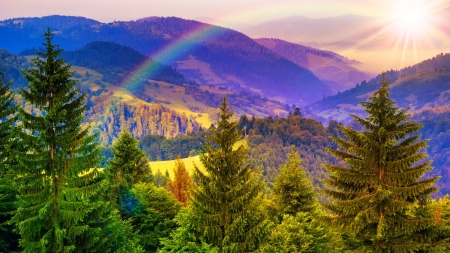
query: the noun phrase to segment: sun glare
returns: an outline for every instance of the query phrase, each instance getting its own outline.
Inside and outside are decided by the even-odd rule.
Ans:
[[[398,4],[396,10],[393,14],[393,18],[395,25],[401,32],[416,33],[420,32],[426,28],[428,24],[427,18],[429,14],[425,2],[419,1],[406,1]]]

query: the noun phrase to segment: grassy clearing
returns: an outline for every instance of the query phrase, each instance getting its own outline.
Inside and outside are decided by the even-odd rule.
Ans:
[[[159,170],[164,174],[167,169],[168,172],[170,177],[173,178],[173,171],[175,164],[175,160],[171,160],[167,161],[158,161],[150,162],[150,164],[153,175]],[[198,156],[193,156],[195,157],[191,157],[182,159],[189,174],[192,175],[194,168],[194,163],[201,171],[205,170],[203,165],[200,161]],[[234,146],[235,149],[243,145],[247,147],[248,147],[247,141],[248,140],[245,139],[238,141]]]

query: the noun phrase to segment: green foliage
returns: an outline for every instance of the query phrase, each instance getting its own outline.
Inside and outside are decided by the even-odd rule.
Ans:
[[[304,253],[327,252],[333,253],[344,252],[342,241],[337,233],[328,227],[313,221],[311,214],[304,212],[300,212],[295,215],[283,215],[281,224],[274,226],[271,233],[268,237],[266,241],[257,252],[260,253],[264,252],[271,253]]]
[[[163,175],[159,169],[158,169],[156,173],[155,172],[154,181],[155,186],[160,187],[166,187],[169,176],[165,175]]]
[[[182,158],[186,158],[192,156],[196,156],[198,151],[202,151],[202,145],[205,141],[205,136],[211,133],[208,131],[199,131],[201,130],[183,135],[176,136],[175,138],[167,138],[163,136],[159,135],[147,135],[139,140],[139,146],[146,154],[152,161],[163,160],[174,160],[179,154]]]
[[[129,199],[128,192],[135,183],[142,182],[150,182],[153,178],[149,165],[149,161],[146,157],[143,151],[138,148],[138,141],[131,136],[130,132],[126,131],[123,131],[113,146],[113,159],[109,161],[105,169],[111,190],[110,194],[112,202],[116,202],[119,196]]]
[[[135,228],[140,244],[146,252],[155,252],[160,246],[160,239],[169,236],[170,232],[176,229],[177,225],[174,218],[181,209],[181,205],[166,189],[157,187],[152,184],[144,183],[139,183],[134,186],[131,191],[140,204],[144,209],[140,212],[135,213],[132,217],[132,223]]]
[[[196,166],[194,170],[194,180],[198,184],[198,188],[193,188],[191,192],[192,196],[191,204],[195,215],[201,218],[193,224],[204,231],[206,242],[219,248],[221,252],[238,252],[256,250],[267,233],[267,223],[265,215],[262,211],[261,205],[263,196],[262,191],[265,185],[260,179],[261,175],[256,170],[251,168],[252,164],[247,161],[247,149],[242,145],[233,151],[233,146],[240,138],[241,134],[236,128],[237,122],[231,122],[232,114],[225,97],[221,106],[219,107],[220,111],[217,129],[212,129],[212,136],[207,137],[207,141],[203,147],[206,153],[200,153],[200,159],[204,166],[205,172],[200,171]]]
[[[95,168],[99,161],[99,146],[94,142],[97,137],[89,134],[89,129],[81,129],[85,108],[84,104],[85,95],[79,96],[75,81],[71,78],[70,65],[66,65],[64,60],[58,57],[62,51],[52,44],[52,33],[48,28],[44,35],[45,39],[45,52],[38,54],[38,58],[32,60],[35,66],[23,72],[25,79],[29,82],[28,89],[20,89],[20,94],[28,104],[36,108],[37,113],[33,114],[20,107],[18,111],[19,125],[17,132],[19,144],[27,150],[14,150],[13,155],[17,158],[18,164],[14,169],[18,191],[18,209],[12,220],[21,236],[20,244],[26,252],[79,252],[94,251],[101,247],[104,239],[101,234],[105,218],[102,208],[103,203],[98,199],[97,194],[101,184],[101,180]]]
[[[438,178],[420,179],[425,173],[431,171],[430,161],[421,163],[427,154],[419,152],[426,147],[426,141],[418,141],[420,136],[414,135],[419,129],[421,125],[409,120],[405,109],[400,110],[395,106],[395,102],[390,99],[388,89],[389,83],[383,78],[381,88],[366,102],[362,103],[368,116],[367,118],[354,117],[357,122],[364,127],[364,131],[359,132],[349,127],[341,127],[347,139],[333,138],[341,149],[329,149],[330,153],[342,160],[348,166],[325,165],[326,169],[331,173],[328,180],[324,180],[328,188],[323,191],[334,199],[333,203],[324,206],[334,215],[327,218],[330,223],[341,226],[356,234],[356,238],[362,241],[368,249],[374,252],[407,252],[420,248],[421,242],[413,240],[411,236],[432,225],[432,220],[413,216],[409,212],[416,202],[426,198],[437,189],[432,186]]]
[[[177,215],[174,220],[178,226],[175,230],[170,233],[170,237],[161,239],[162,248],[157,252],[162,253],[177,253],[181,252],[190,253],[218,253],[219,251],[218,247],[213,247],[205,242],[205,239],[203,235],[203,231],[193,224],[198,223],[201,217],[194,215],[192,208],[188,207],[181,210]]]
[[[122,220],[119,213],[110,209],[107,224],[102,230],[102,236],[106,239],[103,245],[102,249],[104,252],[125,253],[141,253],[145,252],[143,248],[139,244],[139,237],[133,232],[133,228],[130,220]]]
[[[301,165],[301,160],[297,151],[293,145],[292,149],[288,156],[288,161],[281,166],[280,173],[275,179],[273,193],[274,191],[274,197],[280,214],[287,214],[295,216],[298,212],[311,212],[317,209],[317,202],[315,199],[314,189],[311,183],[306,177],[304,169]]]
[[[19,251],[19,236],[13,232],[13,226],[7,223],[12,217],[17,208],[15,196],[17,195],[16,187],[13,181],[8,178],[5,178],[3,173],[0,176],[0,252],[14,252]]]
[[[320,165],[324,163],[338,164],[338,160],[327,152],[326,153],[325,148],[335,148],[336,144],[327,136],[341,137],[342,133],[337,122],[331,121],[326,128],[317,120],[296,116],[292,116],[288,118],[274,118],[270,117],[264,118],[257,118],[249,130],[248,144],[250,148],[249,153],[249,158],[254,161],[254,164],[262,169],[264,178],[269,182],[269,186],[273,186],[272,184],[279,173],[280,166],[285,163],[288,154],[291,150],[291,145],[294,145],[301,156],[306,175],[316,188],[322,187],[321,179],[325,177],[325,169]],[[318,198],[322,201],[327,201],[325,196],[318,192]]]

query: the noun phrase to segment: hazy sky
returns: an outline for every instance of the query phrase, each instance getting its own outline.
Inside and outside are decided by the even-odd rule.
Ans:
[[[249,24],[257,24],[269,20],[297,15],[318,18],[349,14],[377,16],[382,15],[389,9],[393,2],[398,2],[403,0],[219,0],[92,0],[0,0],[0,20],[16,17],[37,17],[56,14],[65,15],[85,16],[103,22],[111,22],[115,20],[127,21],[150,16],[174,16],[191,19],[205,16],[219,20],[239,22]],[[440,5],[444,6],[446,1],[449,6],[450,0],[427,0],[435,1]]]

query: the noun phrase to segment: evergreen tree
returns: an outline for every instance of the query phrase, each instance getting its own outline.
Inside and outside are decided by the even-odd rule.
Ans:
[[[299,154],[293,145],[291,151],[288,155],[288,162],[282,165],[279,174],[275,179],[274,186],[274,198],[277,203],[277,207],[281,215],[287,214],[295,216],[299,212],[311,212],[318,207],[314,195],[314,189],[311,182],[306,177],[304,169],[301,165],[302,161]]]
[[[85,107],[84,103],[85,95],[80,95],[76,83],[72,78],[73,73],[63,59],[59,58],[61,51],[52,42],[53,35],[49,28],[45,33],[45,52],[37,52],[38,57],[32,60],[35,66],[22,72],[29,84],[27,89],[21,89],[20,94],[28,105],[23,108],[32,107],[36,113],[31,113],[22,108],[18,109],[19,126],[17,132],[19,143],[27,150],[23,152],[17,149],[13,152],[19,163],[14,169],[18,184],[18,209],[12,220],[21,236],[20,243],[25,252],[91,252],[101,247],[104,238],[100,237],[103,224],[102,205],[96,194],[102,183],[95,168],[98,164],[100,151],[96,141],[97,135],[89,135],[89,129],[81,129]]]
[[[426,147],[426,140],[420,141],[420,135],[414,135],[420,128],[420,124],[408,120],[407,109],[397,109],[394,101],[390,99],[388,89],[389,85],[383,72],[382,87],[366,102],[361,103],[369,117],[363,118],[353,115],[356,122],[363,126],[364,130],[359,132],[349,127],[341,127],[347,139],[333,138],[341,149],[328,151],[348,165],[346,166],[324,165],[330,173],[329,179],[323,181],[329,186],[323,191],[333,198],[335,202],[324,206],[335,215],[328,218],[330,222],[352,230],[360,240],[373,252],[410,252],[421,247],[421,241],[410,241],[409,235],[428,227],[432,224],[432,220],[412,216],[409,211],[416,201],[424,199],[437,189],[432,186],[438,178],[420,179],[424,174],[432,170],[431,161],[421,162],[427,155],[420,151]]]
[[[189,189],[193,187],[193,181],[185,167],[184,163],[181,159],[180,154],[175,161],[174,174],[174,178],[173,182],[169,177],[167,184],[167,189],[174,195],[177,200],[185,206],[188,204],[188,197],[190,196]]]
[[[273,193],[274,200],[268,203],[267,208],[274,218],[274,223],[269,236],[258,252],[343,252],[343,245],[342,241],[336,232],[329,227],[322,225],[314,219],[320,213],[312,184],[307,178],[302,166],[300,156],[295,147],[291,146],[291,152],[287,154],[288,161],[280,166],[279,174],[275,179]]]
[[[201,230],[194,225],[199,222],[200,217],[196,216],[193,212],[192,208],[189,205],[187,208],[183,208],[177,215],[174,220],[177,223],[178,227],[171,232],[169,237],[161,239],[161,244],[162,246],[159,252],[164,253],[181,253],[179,252],[188,253],[218,253],[219,251],[217,247],[213,247],[205,242],[206,241]]]
[[[0,72],[0,252],[10,252],[18,250],[18,236],[12,232],[12,226],[5,223],[11,219],[11,218],[16,209],[15,196],[17,192],[14,183],[8,175],[12,157],[10,153],[11,145],[13,141],[11,135],[15,118],[13,117],[16,110],[13,100],[13,95],[10,91],[10,83],[3,84],[3,73]]]
[[[167,186],[167,182],[169,178],[165,175],[163,175],[159,169],[158,169],[156,173],[155,172],[154,181],[154,185],[158,187],[165,187]]]
[[[281,223],[271,229],[271,233],[268,237],[266,241],[257,252],[260,253],[271,253],[275,252],[280,253],[319,253],[323,252],[332,253],[350,252],[344,250],[344,245],[339,235],[328,227],[313,221],[311,214],[304,212],[300,212],[295,215],[283,215]]]
[[[203,147],[205,153],[200,153],[200,159],[204,166],[205,172],[200,171],[195,165],[194,172],[194,178],[199,185],[191,191],[192,196],[191,203],[194,214],[200,218],[195,224],[200,230],[204,230],[206,241],[214,247],[218,247],[222,252],[241,252],[255,250],[259,245],[266,234],[267,223],[261,209],[262,197],[262,191],[265,185],[261,180],[261,174],[252,168],[252,164],[246,160],[247,156],[247,149],[242,145],[233,151],[233,145],[239,140],[241,135],[237,127],[237,122],[230,121],[233,115],[225,98],[221,104],[217,128],[211,128],[212,136],[208,136]]]
[[[160,239],[169,236],[170,233],[178,227],[174,219],[174,218],[181,209],[181,205],[170,192],[163,188],[156,187],[151,183],[139,183],[134,185],[131,192],[137,200],[141,210],[138,210],[132,217],[132,223],[137,232],[136,236],[139,240],[139,243],[146,252],[155,252],[160,246]]]
[[[0,175],[6,174],[6,167],[4,167],[5,162],[8,158],[10,156],[7,148],[11,141],[11,134],[13,127],[14,120],[13,115],[16,110],[13,99],[13,93],[10,92],[10,88],[11,84],[10,82],[3,84],[4,73],[0,72],[0,157],[1,165]]]
[[[152,181],[152,176],[148,160],[143,151],[138,148],[138,141],[132,137],[131,133],[125,130],[120,135],[116,142],[114,143],[112,152],[113,154],[113,159],[108,162],[109,163],[105,169],[111,189],[110,197],[113,202],[116,202],[120,195],[125,193],[132,188],[133,185],[139,182],[147,182]]]

